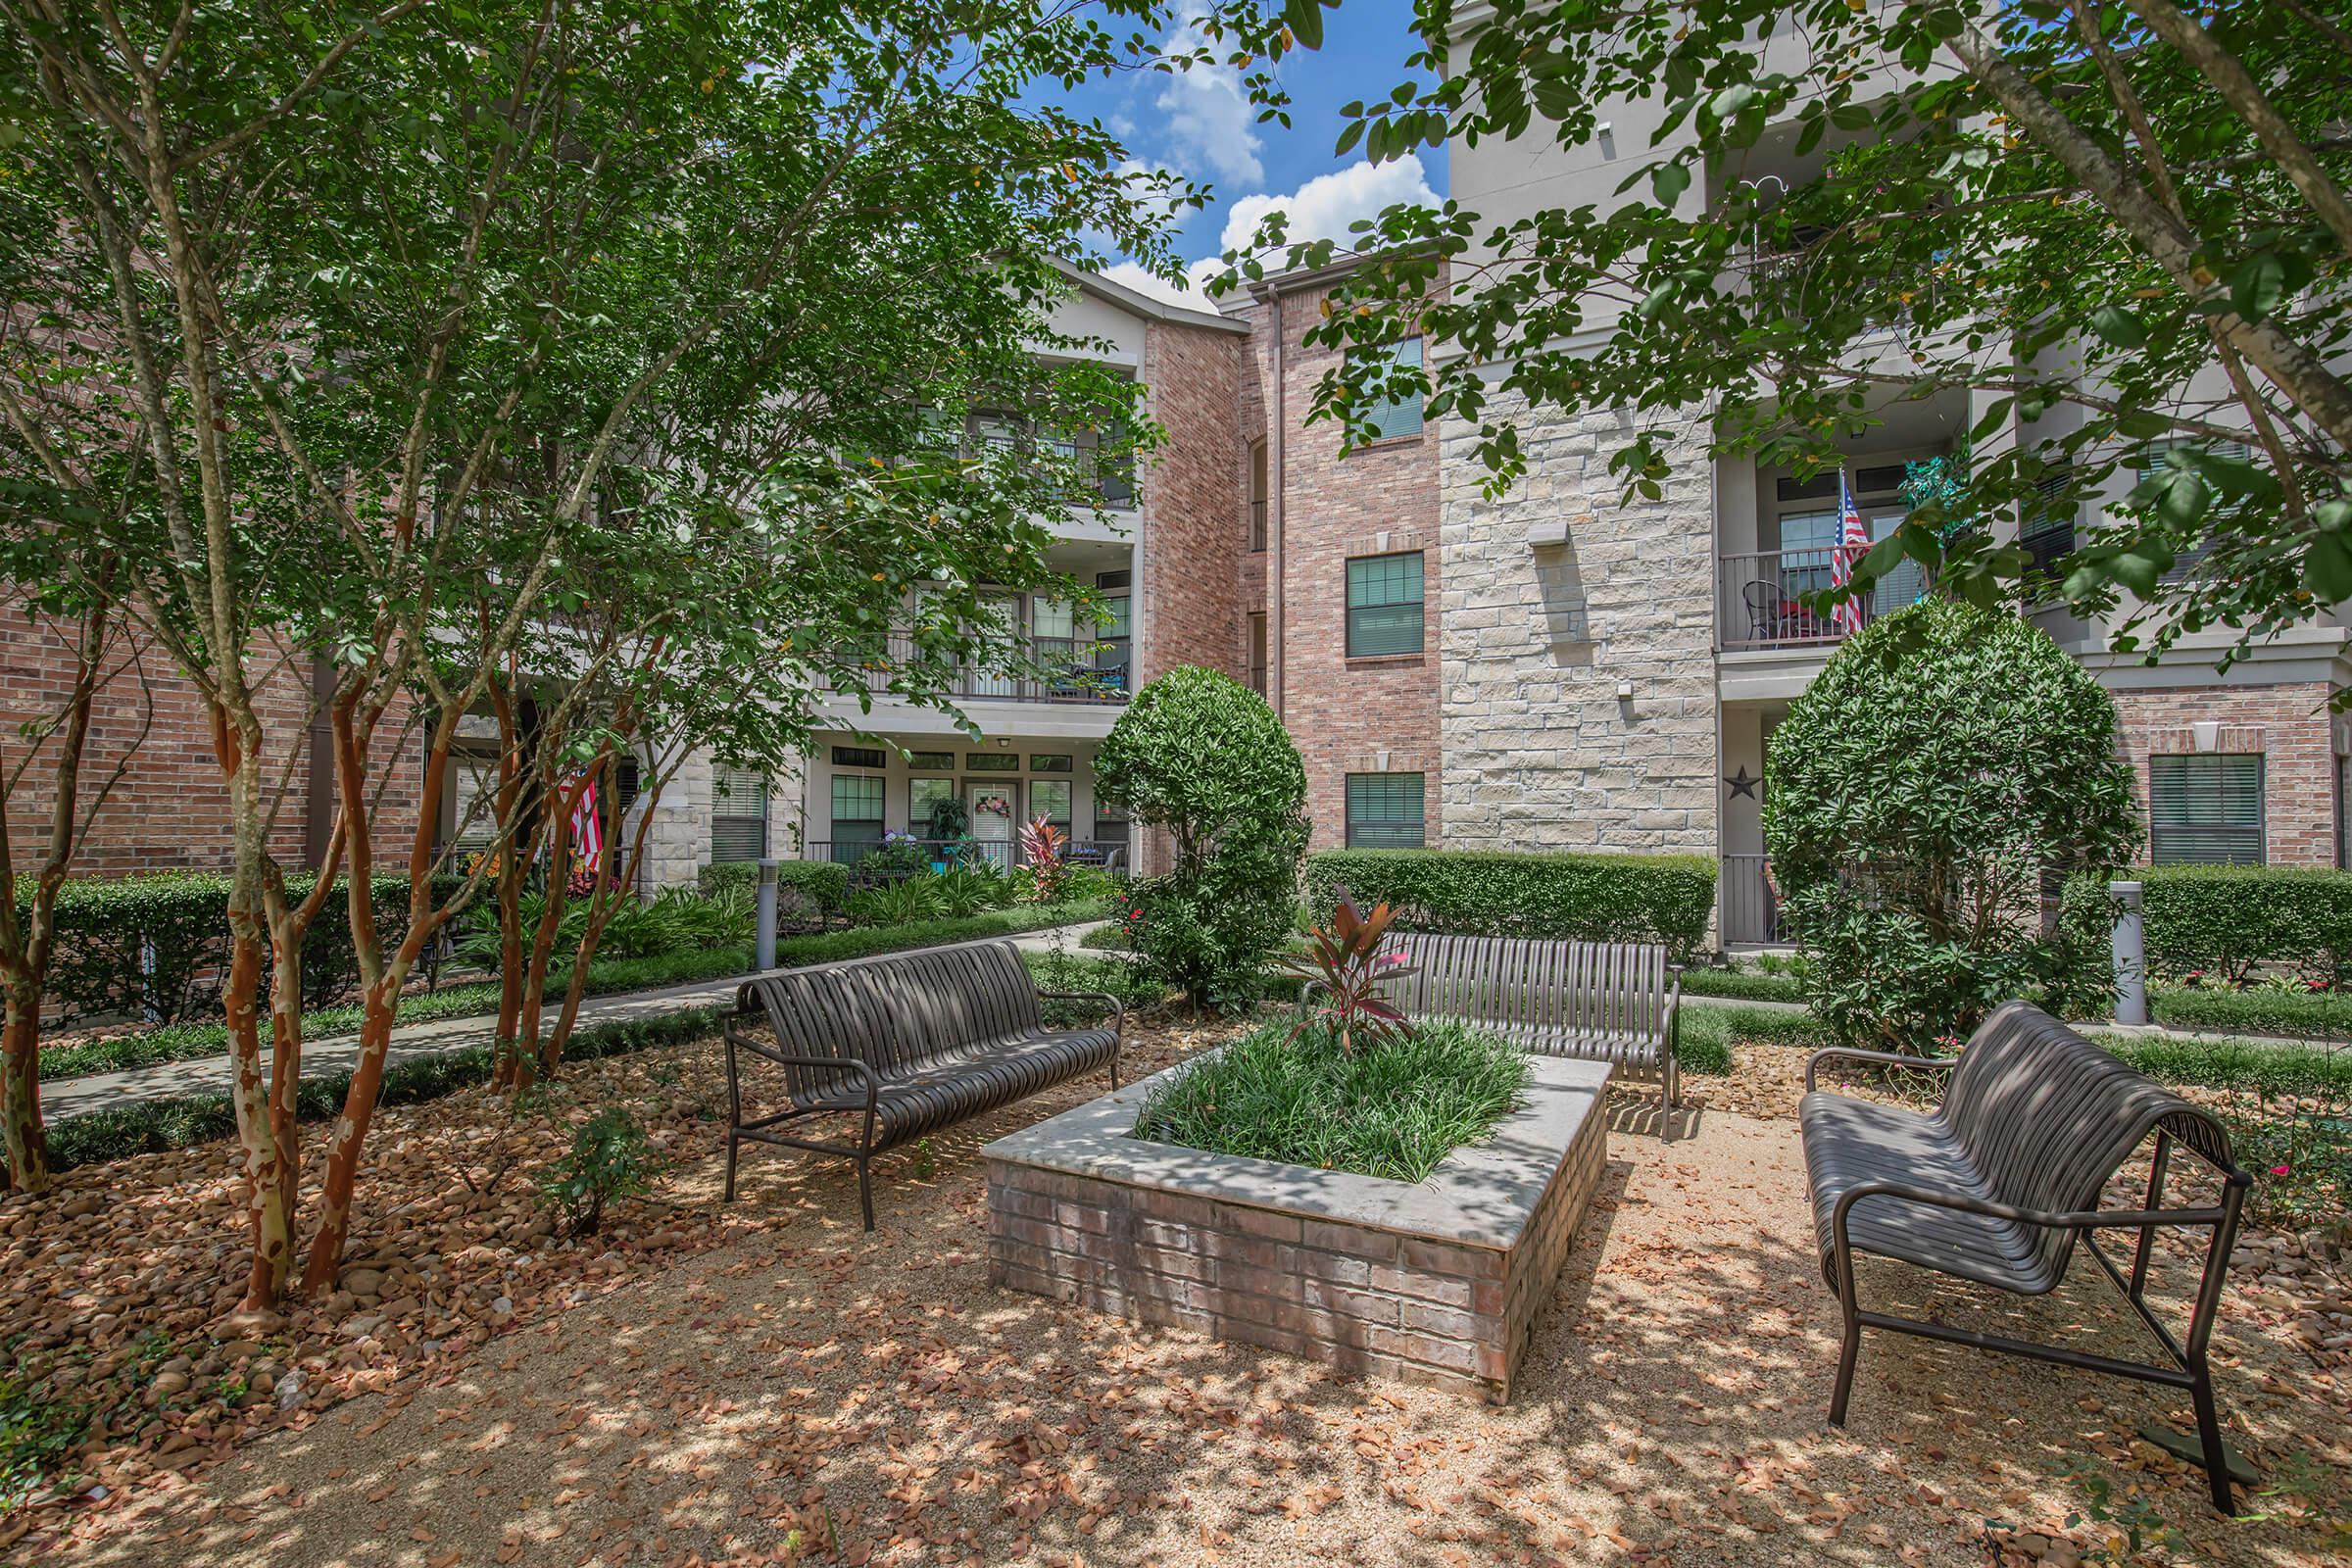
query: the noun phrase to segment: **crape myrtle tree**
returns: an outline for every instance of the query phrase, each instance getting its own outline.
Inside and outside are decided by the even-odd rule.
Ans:
[[[1296,745],[1265,700],[1218,670],[1181,665],[1144,685],[1113,726],[1095,760],[1098,794],[1125,808],[1133,820],[1165,832],[1174,861],[1166,874],[1134,883],[1129,933],[1148,970],[1183,989],[1193,1005],[1234,1010],[1258,999],[1268,956],[1291,936],[1298,893],[1298,865],[1309,838],[1304,768]]]
[[[2018,0],[2007,5],[1499,0],[1473,21],[1454,0],[1418,0],[1419,51],[1393,92],[1351,106],[1339,146],[1393,160],[1426,144],[1514,141],[1580,150],[1598,141],[1613,100],[1648,100],[1673,149],[1625,145],[1617,198],[1500,219],[1454,203],[1394,206],[1345,243],[1365,256],[1309,340],[1356,352],[1319,387],[1313,412],[1357,435],[1382,397],[1426,386],[1430,413],[1466,420],[1497,493],[1525,471],[1514,411],[1685,410],[1712,416],[1704,439],[1677,451],[1659,429],[1634,430],[1610,462],[1628,496],[1658,497],[1671,463],[1736,456],[1814,472],[1901,403],[1969,395],[1977,415],[1963,493],[1912,514],[1860,564],[1853,594],[1908,558],[1976,603],[1990,604],[2035,568],[2026,552],[1951,519],[2075,515],[2119,474],[2145,474],[2049,567],[2049,586],[2083,613],[2129,611],[2118,646],[2160,651],[2187,631],[2234,632],[2224,656],[2352,596],[2352,387],[2341,358],[2352,329],[2352,21],[2325,0],[2183,6],[2165,0]],[[1329,261],[1332,241],[1286,246],[1279,215],[1234,262],[1241,275]],[[1315,5],[1222,9],[1220,35],[1238,48]],[[1416,333],[1430,342],[1423,368],[1369,351]],[[1814,178],[1760,179],[1768,156]],[[1275,114],[1280,85],[1259,77],[1258,96]]]
[[[134,734],[115,739],[112,764],[100,764],[91,756],[94,708],[101,691],[143,682],[138,646],[116,610],[118,563],[110,552],[79,553],[88,536],[79,530],[18,526],[0,523],[12,591],[0,598],[1,612],[22,616],[30,636],[52,638],[68,657],[66,688],[46,703],[36,691],[10,694],[30,709],[21,723],[22,754],[0,765],[0,985],[5,987],[5,1034],[0,1039],[0,1133],[4,1133],[8,1183],[15,1192],[41,1194],[50,1183],[46,1134],[38,1101],[41,1002],[57,944],[56,906],[63,884],[94,822],[134,758],[153,718],[152,701],[141,703],[143,720]],[[38,484],[0,501],[6,513],[47,505],[54,498]],[[26,852],[27,875],[16,871],[21,843]]]
[[[295,1264],[301,939],[331,884],[290,905],[268,842],[297,758],[293,736],[265,722],[266,695],[293,658],[325,657],[338,795],[334,850],[363,973],[361,1050],[345,1110],[331,1123],[302,1288],[316,1294],[336,1277],[366,1133],[402,990],[421,950],[485,881],[479,866],[450,898],[435,893],[437,810],[459,727],[527,657],[578,562],[626,558],[626,509],[603,505],[625,468],[683,467],[698,526],[762,531],[778,578],[811,567],[798,635],[773,636],[768,655],[818,671],[836,655],[871,656],[919,570],[944,581],[921,601],[943,627],[990,581],[1038,581],[1046,537],[1032,502],[1071,495],[1049,441],[1006,461],[968,465],[919,437],[999,397],[1050,335],[1044,312],[1064,281],[1047,261],[1096,235],[1172,270],[1160,225],[1200,192],[1167,176],[1138,175],[1102,128],[1026,101],[1029,86],[1151,64],[1151,47],[1094,19],[1166,20],[1142,0],[1092,6],[739,3],[683,7],[591,0],[442,7],[73,5],[0,0],[11,249],[28,259],[10,305],[63,325],[4,368],[11,467],[89,501],[101,454],[121,472],[136,455],[141,503],[103,535],[123,564],[122,611],[171,654],[209,706],[234,838],[226,1008],[254,1242],[248,1302],[267,1306]],[[604,643],[617,660],[712,626],[731,607],[705,599],[674,628],[624,617]],[[410,920],[394,946],[376,939],[368,875],[380,851],[409,873]],[[1131,425],[1134,390],[1092,386],[1065,400],[1094,428]],[[268,969],[273,1045],[265,1082],[258,1014]],[[424,803],[409,822],[387,808],[396,777]],[[723,572],[675,585],[678,598],[737,588]],[[815,486],[783,501],[761,484],[781,472]],[[954,637],[914,636],[914,665]]]
[[[2000,1002],[2030,996],[2062,1016],[2097,1016],[2112,999],[2111,909],[2104,881],[2131,858],[2139,837],[2132,768],[2119,757],[2116,706],[2097,680],[2041,631],[2012,614],[1934,597],[1876,621],[1841,645],[1772,734],[1762,824],[1784,916],[1809,959],[1808,1004],[1846,1041],[1914,1052],[1968,1034]]]

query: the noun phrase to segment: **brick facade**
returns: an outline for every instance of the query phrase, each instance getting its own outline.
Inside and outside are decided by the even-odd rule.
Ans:
[[[69,874],[79,877],[115,877],[142,871],[225,869],[233,858],[229,797],[216,758],[208,710],[197,688],[178,673],[169,657],[150,646],[133,653],[127,642],[119,644],[108,666],[111,677],[95,698],[81,795],[84,809],[110,775],[122,768]],[[12,612],[0,625],[0,766],[13,772],[27,754],[22,726],[54,723],[72,690],[74,662],[71,644],[53,628]],[[289,760],[270,839],[272,855],[286,867],[306,866],[312,789],[307,662],[276,662],[259,695],[272,788]],[[384,765],[390,771],[377,836],[379,861],[404,860],[422,780],[415,739]],[[21,871],[37,863],[46,849],[53,770],[37,760],[9,798],[13,858]],[[389,737],[378,750],[393,752]]]
[[[1444,838],[1439,710],[1439,645],[1445,574],[1439,540],[1439,437],[1434,422],[1415,434],[1372,444],[1343,456],[1339,426],[1330,421],[1306,422],[1318,382],[1337,367],[1337,351],[1303,344],[1329,288],[1310,285],[1281,295],[1281,342],[1273,341],[1274,305],[1263,300],[1253,309],[1252,364],[1260,383],[1244,407],[1263,419],[1279,418],[1279,525],[1280,531],[1278,689],[1280,711],[1305,761],[1314,849],[1339,848],[1346,842],[1346,775],[1374,772],[1421,773],[1424,781],[1424,842],[1435,848]],[[1358,659],[1347,657],[1347,563],[1350,558],[1412,552],[1423,555],[1424,646],[1417,654]],[[1262,596],[1250,608],[1273,612]]]
[[[2115,691],[2126,751],[2134,767],[2143,823],[2149,800],[2150,756],[2197,753],[2261,753],[2264,757],[2265,858],[2271,864],[2333,866],[2338,864],[2335,755],[2328,687],[2323,681],[2265,685],[2208,685]]]

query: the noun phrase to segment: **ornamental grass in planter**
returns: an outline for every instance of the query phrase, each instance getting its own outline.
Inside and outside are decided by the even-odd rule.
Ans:
[[[1180,1072],[1152,1094],[1136,1119],[1134,1137],[1210,1152],[1418,1183],[1457,1149],[1483,1138],[1517,1102],[1530,1070],[1525,1054],[1491,1035],[1447,1021],[1386,1034],[1344,1053],[1331,1024],[1318,1020],[1299,1032],[1275,1023],[1260,1028]]]

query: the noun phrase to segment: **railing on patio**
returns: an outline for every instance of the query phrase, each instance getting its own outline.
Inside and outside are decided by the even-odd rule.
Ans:
[[[1721,561],[1719,575],[1719,624],[1725,649],[1765,649],[1836,642],[1857,628],[1845,618],[1815,612],[1804,603],[1805,595],[1832,587],[1836,551],[1827,547],[1793,550],[1726,554]],[[1872,610],[1867,600],[1854,607],[1859,621],[1866,622]]]
[[[1123,704],[1129,699],[1126,646],[1094,639],[1031,636],[1020,642],[1025,658],[1039,667],[1039,672],[998,673],[966,668],[949,687],[949,695],[958,698],[1091,705]],[[894,667],[913,657],[911,639],[894,633],[883,656],[869,662],[865,688],[874,693],[888,692]]]
[[[933,869],[978,859],[1004,873],[1030,862],[1017,838],[1004,840],[969,838],[961,840],[919,839],[914,841],[924,853],[923,869]],[[878,840],[861,838],[849,840],[815,840],[804,842],[799,858],[831,861],[861,869],[863,880],[891,880],[914,874],[918,867],[885,856],[885,863],[865,866],[885,846]],[[1124,839],[1070,840],[1063,856],[1067,863],[1095,866],[1117,876],[1125,874],[1127,844]]]
[[[1771,944],[1783,941],[1777,897],[1767,876],[1768,856],[1724,854],[1721,858],[1722,920],[1721,942],[1726,946]]]

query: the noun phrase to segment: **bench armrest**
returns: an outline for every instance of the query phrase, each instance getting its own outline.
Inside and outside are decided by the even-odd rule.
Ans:
[[[1112,1012],[1114,1032],[1114,1049],[1112,1066],[1112,1082],[1115,1089],[1123,1054],[1126,1007],[1117,996],[1104,992],[1069,992],[1041,989],[1035,993],[1040,1000],[1071,1001],[1096,1001],[1106,1004]]]
[[[1915,1069],[1949,1073],[1957,1065],[1958,1057],[1922,1057],[1900,1053],[1880,1052],[1855,1048],[1834,1047],[1815,1051],[1808,1057],[1805,1070],[1805,1092],[1814,1092],[1817,1070],[1823,1062],[1834,1059],[1847,1059],[1876,1062]]]
[[[738,1033],[730,1021],[722,1029],[726,1049],[727,1068],[731,1093],[737,1083],[737,1054],[739,1050],[780,1066],[798,1066],[829,1071],[848,1071],[861,1086],[866,1105],[870,1108],[877,1104],[878,1078],[868,1063],[852,1055],[814,1055],[783,1053]]]

